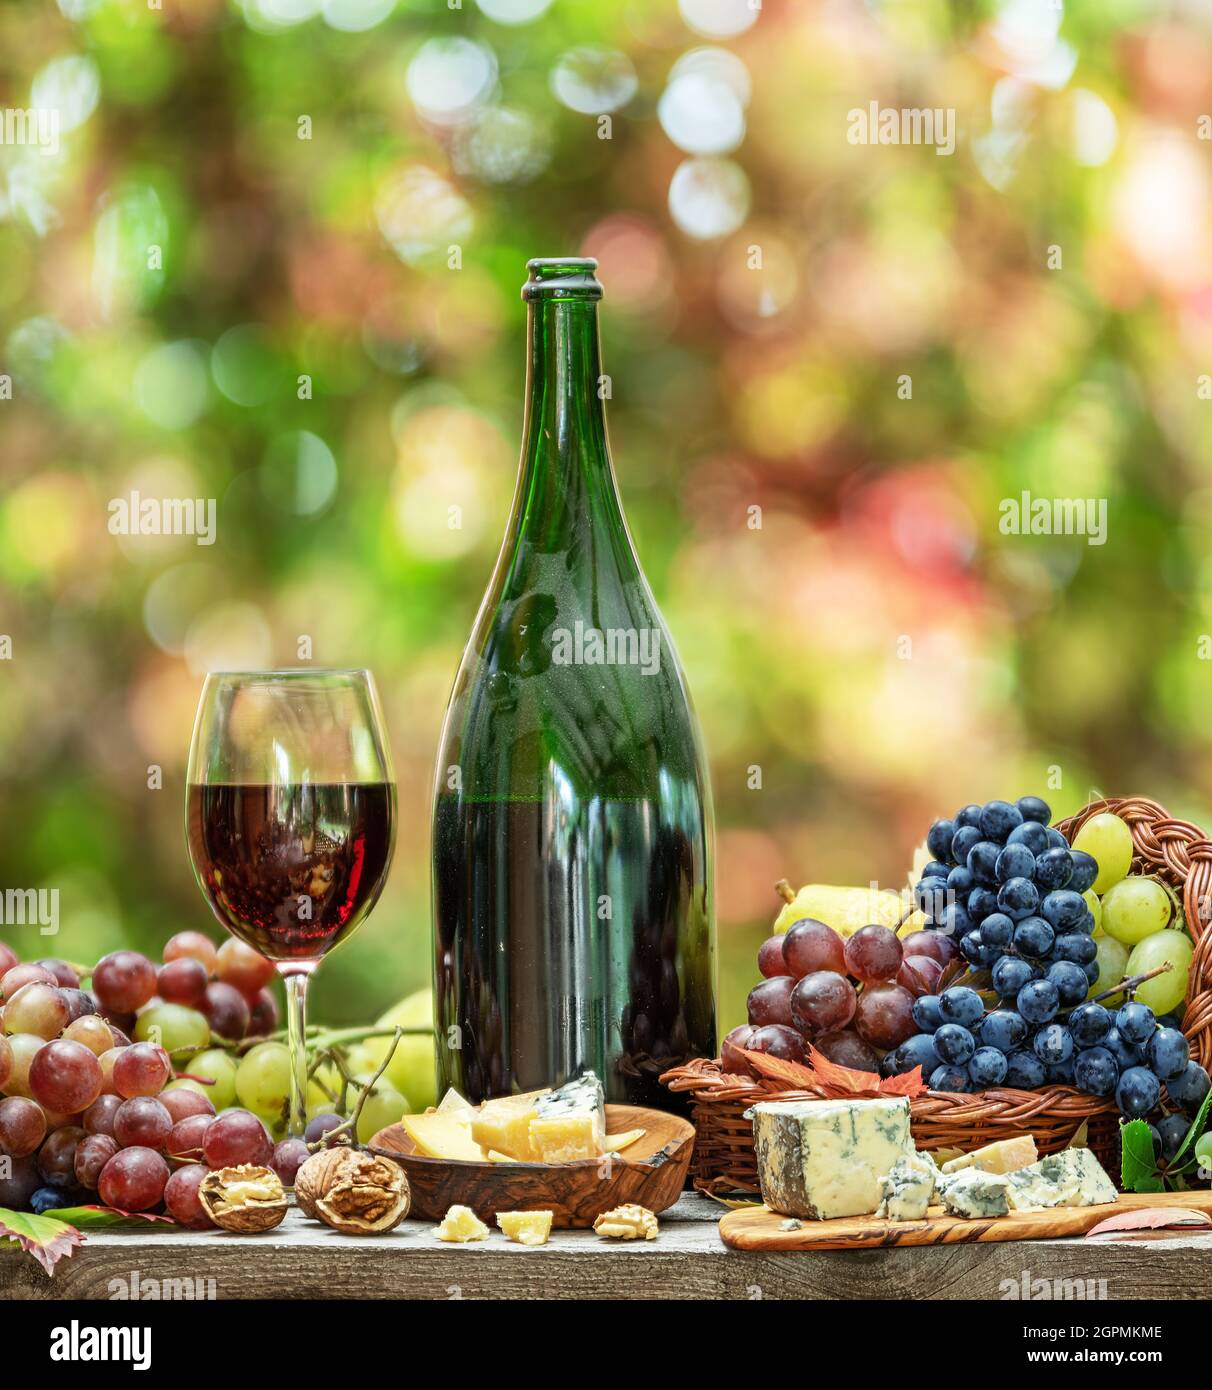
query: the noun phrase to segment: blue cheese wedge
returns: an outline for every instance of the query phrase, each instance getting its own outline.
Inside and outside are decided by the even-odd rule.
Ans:
[[[1060,1207],[1077,1207],[1115,1202],[1118,1196],[1114,1185],[1091,1151],[1081,1148],[1069,1148],[1007,1175],[1011,1207],[1020,1212]]]
[[[925,1154],[907,1154],[898,1159],[881,1183],[882,1199],[875,1214],[886,1219],[899,1221],[924,1219],[933,1196],[939,1171],[933,1161]]]
[[[973,1219],[1008,1215],[1010,1208],[1008,1178],[1002,1175],[988,1173],[976,1168],[968,1168],[952,1175],[943,1175],[939,1182],[939,1191],[944,1209],[953,1216]]]
[[[908,1098],[800,1102],[761,1102],[750,1108],[763,1200],[770,1209],[787,1216],[823,1219],[874,1213],[882,1198],[881,1180],[903,1155],[915,1152],[910,1133],[910,1115]]]

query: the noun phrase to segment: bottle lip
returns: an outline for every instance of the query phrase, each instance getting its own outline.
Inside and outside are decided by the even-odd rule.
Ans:
[[[603,287],[596,277],[598,262],[593,258],[565,257],[542,257],[530,259],[527,263],[529,277],[521,292],[523,300],[529,302],[542,299],[594,301],[603,298]]]

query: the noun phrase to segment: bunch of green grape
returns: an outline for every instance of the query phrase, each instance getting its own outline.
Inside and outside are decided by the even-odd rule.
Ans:
[[[1142,983],[1133,990],[1135,1000],[1150,1007],[1159,1018],[1179,1008],[1185,1001],[1194,948],[1181,923],[1176,898],[1165,884],[1150,876],[1129,874],[1134,847],[1129,827],[1121,818],[1107,811],[1092,818],[1079,831],[1072,846],[1094,856],[1100,868],[1092,890],[1098,905],[1092,905],[1096,921],[1094,936],[1098,949],[1099,977],[1091,992],[1103,992],[1125,978],[1148,973],[1168,963],[1170,970]]]

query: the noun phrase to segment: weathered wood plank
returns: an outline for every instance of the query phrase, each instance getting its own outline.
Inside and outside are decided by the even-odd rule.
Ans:
[[[263,1236],[241,1237],[219,1232],[91,1233],[86,1246],[48,1278],[33,1261],[15,1250],[0,1251],[0,1299],[108,1299],[160,1280],[169,1296],[212,1285],[216,1298],[645,1299],[1000,1298],[1005,1280],[1019,1286],[1023,1277],[1050,1280],[1106,1280],[1106,1298],[1207,1298],[1212,1290],[1212,1237],[1186,1236],[1116,1243],[1069,1240],[910,1249],[753,1255],[726,1249],[715,1230],[723,1208],[705,1199],[685,1196],[663,1219],[660,1238],[644,1245],[607,1243],[588,1232],[556,1232],[548,1246],[530,1250],[495,1236],[483,1244],[458,1247],[437,1243],[430,1226],[410,1221],[385,1237],[346,1238],[291,1214],[279,1229]]]

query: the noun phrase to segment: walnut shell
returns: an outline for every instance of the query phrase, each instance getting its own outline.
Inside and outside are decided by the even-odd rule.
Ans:
[[[276,1227],[284,1219],[288,1205],[283,1185],[275,1172],[268,1168],[248,1164],[211,1171],[202,1181],[198,1190],[199,1201],[216,1225],[225,1230],[242,1233],[259,1233]]]
[[[408,1179],[402,1168],[389,1159],[346,1147],[322,1150],[311,1156],[297,1172],[295,1182],[296,1202],[305,1215],[321,1221],[343,1234],[381,1233],[392,1229],[407,1216],[412,1201]]]

